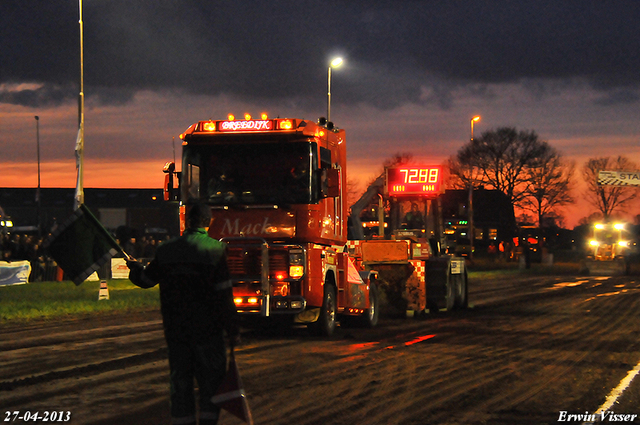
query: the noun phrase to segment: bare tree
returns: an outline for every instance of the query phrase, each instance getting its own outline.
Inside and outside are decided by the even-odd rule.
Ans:
[[[461,163],[457,155],[451,155],[445,163],[445,166],[448,171],[448,177],[446,181],[447,188],[460,190],[464,189],[468,189],[470,181],[479,181],[479,177],[476,170],[475,178],[470,177],[472,171],[468,164]]]
[[[458,152],[451,172],[468,184],[469,179],[474,182],[482,183],[490,188],[502,191],[511,201],[513,205],[519,205],[526,195],[529,179],[529,169],[537,164],[537,160],[547,155],[552,148],[547,142],[540,141],[537,134],[533,131],[518,131],[514,128],[505,127],[492,131],[488,131],[461,148]],[[475,166],[479,174],[475,175],[470,172]]]
[[[523,208],[530,210],[536,214],[539,228],[543,225],[545,217],[557,214],[556,208],[575,202],[571,194],[573,177],[575,170],[575,163],[565,161],[556,149],[551,148],[546,151],[529,166],[527,172],[529,176],[522,203]]]
[[[356,202],[359,197],[361,193],[360,184],[360,180],[355,178],[348,177],[346,182],[347,192],[347,205],[351,205]]]
[[[590,204],[599,210],[606,221],[615,210],[622,211],[633,200],[637,197],[638,191],[637,187],[599,185],[597,180],[599,171],[630,171],[637,170],[637,165],[624,156],[619,156],[615,158],[607,157],[590,158],[584,165],[582,171],[584,180],[587,184],[586,197]]]

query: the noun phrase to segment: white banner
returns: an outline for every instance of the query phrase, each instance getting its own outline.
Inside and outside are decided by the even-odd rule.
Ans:
[[[14,285],[19,284],[24,284],[28,283],[28,279],[31,272],[31,267],[29,261],[22,261],[8,262],[0,261],[0,286]]]
[[[111,275],[112,279],[129,279],[129,269],[126,264],[126,260],[123,258],[111,258]]]
[[[599,171],[598,176],[598,185],[605,185],[628,186],[640,186],[640,171]]]

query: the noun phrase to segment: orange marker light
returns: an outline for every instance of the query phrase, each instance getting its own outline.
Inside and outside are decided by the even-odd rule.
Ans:
[[[287,130],[292,129],[293,125],[291,120],[281,120],[280,123],[279,128],[285,130]]]

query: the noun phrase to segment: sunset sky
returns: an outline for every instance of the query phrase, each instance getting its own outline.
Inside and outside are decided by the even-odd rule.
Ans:
[[[85,188],[151,188],[163,185],[162,165],[175,155],[180,156],[179,134],[194,122],[204,119],[223,119],[230,113],[314,119],[327,114],[327,68],[332,57],[343,56],[344,65],[332,71],[331,119],[347,132],[349,175],[364,184],[381,172],[381,162],[398,152],[411,152],[417,162],[441,163],[470,139],[470,118],[480,114],[474,136],[504,126],[533,131],[579,166],[591,157],[623,155],[640,165],[640,2],[631,0],[491,1],[280,1],[276,2],[180,0],[84,0],[85,137]],[[1,187],[33,187],[37,186],[36,114],[39,118],[42,187],[75,187],[76,178],[74,149],[78,127],[79,57],[78,0],[32,0],[27,2],[5,1],[0,3],[0,111]],[[581,204],[566,210],[567,226],[596,210]]]

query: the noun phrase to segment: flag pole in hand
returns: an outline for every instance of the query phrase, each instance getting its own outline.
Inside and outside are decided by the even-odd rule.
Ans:
[[[242,420],[249,425],[253,425],[253,419],[244,388],[235,359],[234,348],[233,343],[230,347],[229,366],[225,377],[216,394],[212,397],[211,402],[217,405]]]

